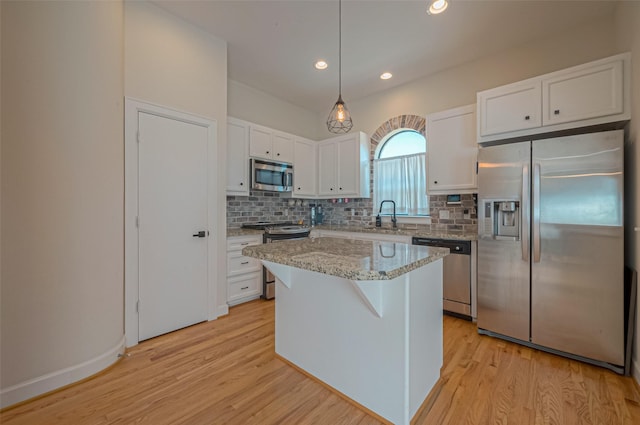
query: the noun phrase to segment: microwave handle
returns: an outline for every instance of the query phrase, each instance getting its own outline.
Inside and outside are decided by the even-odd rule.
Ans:
[[[293,186],[292,178],[293,176],[292,172],[286,171],[283,173],[282,174],[282,185],[285,189],[286,188]]]

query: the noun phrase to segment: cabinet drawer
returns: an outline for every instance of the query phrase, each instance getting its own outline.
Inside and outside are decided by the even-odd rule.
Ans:
[[[262,272],[257,272],[230,278],[228,280],[228,301],[231,301],[255,295],[261,295],[262,289]]]
[[[227,260],[227,272],[228,276],[232,276],[244,273],[252,272],[261,270],[261,262],[257,259],[249,257],[244,256],[238,251],[228,253]]]
[[[252,245],[258,245],[262,244],[262,234],[252,236],[243,236],[231,237],[227,238],[227,252],[236,251],[241,251],[244,247]]]

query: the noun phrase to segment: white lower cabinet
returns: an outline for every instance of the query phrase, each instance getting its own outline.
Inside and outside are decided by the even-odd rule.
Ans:
[[[262,244],[262,235],[249,235],[247,236],[233,236],[227,238],[227,304],[233,305],[259,298],[262,294],[262,281],[263,275],[261,262],[253,258],[242,256],[242,249],[247,246]]]

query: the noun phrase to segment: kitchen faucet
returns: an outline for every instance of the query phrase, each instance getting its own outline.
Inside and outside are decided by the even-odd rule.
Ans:
[[[378,216],[379,218],[384,203],[389,202],[391,202],[393,206],[393,214],[391,220],[393,224],[393,228],[397,228],[396,207],[396,203],[392,200],[383,200],[380,204],[380,206]],[[376,220],[376,226],[379,227],[378,224],[378,220]]]

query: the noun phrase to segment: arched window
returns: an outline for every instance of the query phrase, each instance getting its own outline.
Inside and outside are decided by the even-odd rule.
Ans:
[[[391,200],[396,203],[396,215],[421,216],[429,215],[428,198],[426,192],[426,163],[427,141],[421,133],[413,129],[407,128],[399,128],[389,133],[382,138],[375,151],[373,169],[374,173],[373,182],[374,208],[379,209],[382,200]],[[382,214],[392,214],[392,205],[389,203],[385,203]]]
[[[414,130],[408,129],[401,129],[389,134],[378,146],[376,154],[376,159],[381,159],[407,155],[411,155],[421,153],[426,153],[426,141],[423,135]]]

